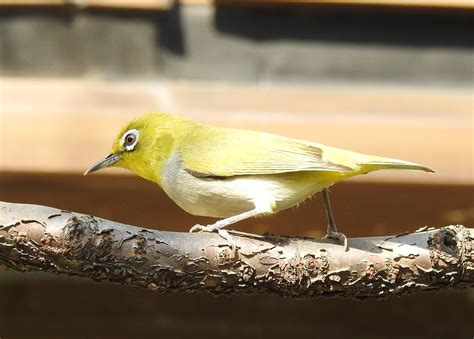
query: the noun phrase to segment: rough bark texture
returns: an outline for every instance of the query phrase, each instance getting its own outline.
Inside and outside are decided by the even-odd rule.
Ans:
[[[88,277],[98,281],[107,280],[130,286],[166,292],[203,290],[218,293],[270,293],[283,296],[347,296],[360,298],[377,297],[444,288],[474,286],[474,230],[459,225],[433,229],[424,228],[414,233],[393,236],[349,239],[349,249],[345,252],[343,246],[323,240],[232,233],[239,250],[234,254],[226,241],[216,234],[203,233],[193,234],[161,231],[130,226],[87,215],[41,206],[0,202],[0,265],[21,271],[38,270]]]

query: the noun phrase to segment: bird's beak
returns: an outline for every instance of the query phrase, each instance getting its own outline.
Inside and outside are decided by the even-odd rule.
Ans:
[[[117,161],[121,159],[120,154],[114,154],[112,153],[102,160],[92,166],[84,172],[84,176],[88,174],[99,170],[110,166],[117,162]]]

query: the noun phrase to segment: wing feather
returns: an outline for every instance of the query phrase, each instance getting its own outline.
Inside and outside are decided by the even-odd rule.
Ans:
[[[186,138],[186,142],[179,146],[180,153],[184,167],[192,173],[198,176],[215,176],[226,177],[240,175],[257,175],[304,171],[329,171],[344,172],[353,171],[351,167],[327,161],[324,157],[322,148],[310,143],[263,132],[212,127],[202,125],[189,132]]]

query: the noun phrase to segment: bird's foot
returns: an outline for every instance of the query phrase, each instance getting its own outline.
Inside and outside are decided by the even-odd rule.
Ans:
[[[211,226],[208,226],[197,224],[190,228],[189,233],[206,232],[212,233],[216,231],[216,228]]]
[[[321,239],[333,239],[339,241],[337,242],[343,243],[346,252],[348,249],[348,242],[347,238],[344,234],[340,232],[336,232],[328,230],[328,234]]]
[[[237,247],[234,241],[232,236],[229,234],[227,230],[223,229],[221,229],[213,225],[206,225],[208,226],[196,224],[198,225],[193,226],[189,231],[189,233],[203,232],[207,232],[212,233],[217,232],[222,238],[226,240],[230,247],[232,251],[233,255],[233,257],[236,257]]]

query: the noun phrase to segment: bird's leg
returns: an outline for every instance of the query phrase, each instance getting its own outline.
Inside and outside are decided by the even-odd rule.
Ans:
[[[203,231],[208,232],[216,232],[229,243],[231,247],[234,252],[236,251],[236,245],[231,236],[225,228],[230,225],[245,219],[258,216],[264,214],[263,212],[258,209],[254,209],[231,217],[229,217],[218,221],[213,224],[207,225],[196,225],[192,227],[189,231],[190,233]]]
[[[347,249],[347,238],[344,234],[337,231],[337,229],[332,211],[329,198],[329,192],[327,188],[325,188],[322,192],[325,209],[327,216],[328,222],[327,235],[322,239],[334,239],[343,242],[345,248]]]

